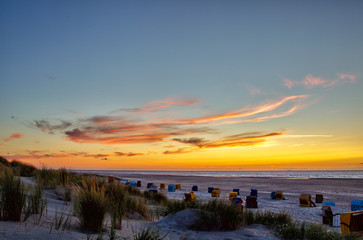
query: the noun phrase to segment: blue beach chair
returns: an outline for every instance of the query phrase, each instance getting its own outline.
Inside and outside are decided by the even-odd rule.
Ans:
[[[356,211],[363,210],[363,200],[355,200],[351,201],[351,211]]]
[[[175,185],[173,184],[169,184],[168,187],[168,192],[175,192]]]

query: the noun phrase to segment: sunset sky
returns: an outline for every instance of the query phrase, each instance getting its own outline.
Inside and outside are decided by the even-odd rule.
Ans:
[[[91,169],[240,170],[338,169],[363,170],[363,1],[111,1],[9,1],[0,1],[0,155],[10,160],[18,160],[38,166],[45,165],[50,168]]]

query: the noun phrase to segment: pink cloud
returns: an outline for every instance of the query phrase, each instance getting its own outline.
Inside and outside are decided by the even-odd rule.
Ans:
[[[284,83],[284,86],[291,88],[297,86],[304,86],[308,88],[313,88],[319,86],[323,88],[326,88],[331,87],[337,84],[345,84],[350,83],[352,84],[356,82],[356,79],[358,75],[343,73],[337,73],[337,78],[331,79],[327,79],[320,77],[313,76],[312,74],[308,74],[303,80],[291,80],[284,77],[281,77]]]
[[[263,91],[257,88],[252,86],[248,86],[248,89],[251,95],[256,95],[263,94]]]
[[[21,138],[23,135],[22,133],[13,133],[12,135],[2,140],[6,142]]]
[[[174,98],[170,97],[165,99],[159,100],[155,100],[149,101],[144,104],[139,108],[127,109],[120,109],[116,111],[110,112],[113,113],[120,111],[125,111],[137,114],[144,113],[154,112],[164,108],[168,108],[174,106],[174,105],[181,106],[189,106],[199,104],[201,101],[197,99],[193,98],[174,97]]]

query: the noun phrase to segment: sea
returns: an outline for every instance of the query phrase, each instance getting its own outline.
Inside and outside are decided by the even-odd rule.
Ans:
[[[119,176],[125,174],[156,175],[164,175],[187,176],[202,176],[225,177],[260,177],[283,178],[297,178],[301,179],[314,178],[327,178],[350,179],[363,179],[363,170],[352,170],[320,171],[322,170],[316,171],[155,171],[115,170],[80,170],[76,172],[84,172],[97,174],[104,175]]]

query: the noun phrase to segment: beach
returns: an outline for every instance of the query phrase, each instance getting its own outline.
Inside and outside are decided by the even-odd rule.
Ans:
[[[310,178],[310,179],[303,178],[251,177],[221,177],[199,176],[182,176],[162,174],[146,174],[122,173],[114,176],[132,181],[142,181],[143,185],[141,189],[146,189],[147,182],[152,182],[158,187],[160,183],[171,184],[181,184],[181,190],[174,192],[165,192],[170,199],[183,199],[185,192],[190,192],[193,185],[198,185],[198,192],[195,192],[197,199],[204,201],[213,199],[208,192],[208,187],[219,187],[221,191],[220,199],[228,200],[229,193],[235,188],[239,188],[241,198],[250,195],[250,189],[258,189],[258,210],[266,210],[276,212],[284,211],[288,213],[298,221],[316,222],[321,223],[321,204],[311,208],[299,207],[299,197],[301,193],[311,194],[313,202],[317,194],[322,194],[325,201],[330,201],[335,202],[334,213],[346,212],[350,211],[350,205],[352,200],[363,199],[363,179]],[[275,200],[271,200],[270,195],[271,191],[282,191],[286,200],[281,201]]]
[[[198,185],[198,191],[194,191],[198,200],[205,202],[213,199],[208,191],[208,187],[218,187],[222,190],[219,199],[227,201],[229,193],[235,188],[239,188],[241,198],[249,196],[251,188],[258,190],[258,208],[251,211],[269,211],[277,213],[282,212],[290,214],[294,220],[299,222],[316,223],[322,223],[321,211],[322,203],[314,207],[299,207],[299,197],[301,193],[311,194],[313,202],[316,194],[322,194],[325,201],[333,201],[336,206],[332,207],[333,213],[349,212],[351,200],[363,199],[363,179],[337,179],[331,178],[327,179],[317,178],[312,179],[265,177],[223,177],[201,176],[186,176],[162,174],[148,174],[124,173],[113,174],[114,177],[130,181],[142,181],[141,191],[147,190],[146,183],[152,183],[159,188],[161,182],[166,184],[166,189],[157,190],[165,193],[169,199],[184,200],[184,194],[191,191],[193,185]],[[65,204],[64,200],[58,200],[53,190],[44,190],[44,195],[48,201],[48,208],[46,216],[42,220],[42,224],[35,224],[36,220],[31,217],[25,222],[0,222],[0,239],[82,239],[97,238],[98,234],[89,234],[81,232],[78,226],[76,217],[72,216],[72,203]],[[118,236],[127,237],[132,235],[133,231],[151,225],[167,235],[167,239],[180,239],[181,235],[185,239],[208,239],[212,240],[227,239],[279,239],[265,226],[256,224],[242,227],[235,231],[198,232],[187,229],[182,224],[194,216],[189,211],[179,214],[156,218],[152,221],[137,217],[124,218],[123,223],[123,229],[116,232]],[[72,218],[72,225],[69,230],[54,229],[54,216],[61,213]],[[270,195],[271,191],[282,191],[286,200],[271,200]],[[167,192],[168,184],[181,184],[181,189],[174,192]],[[34,178],[22,178],[26,184],[34,184]],[[109,227],[103,233],[104,239],[108,239]],[[340,231],[340,227],[327,227],[332,231]]]

